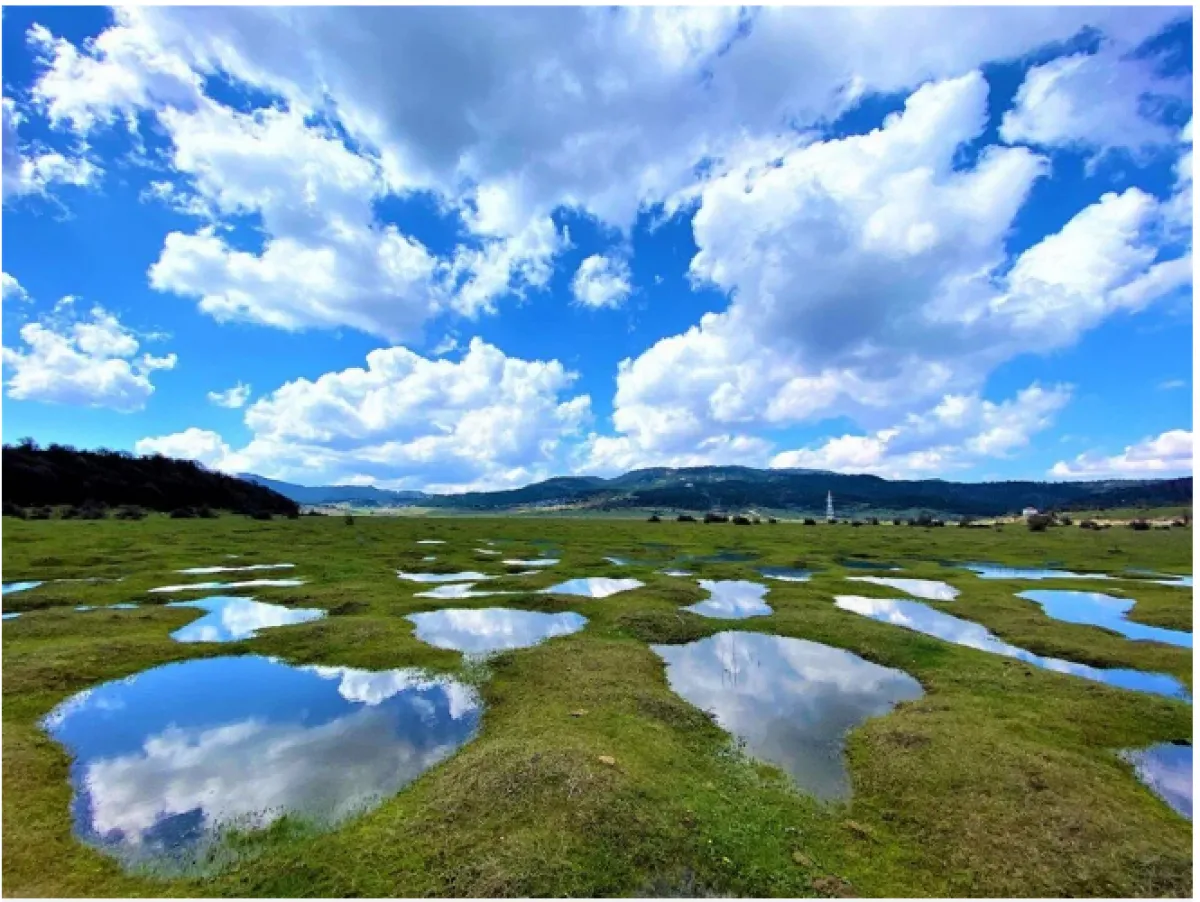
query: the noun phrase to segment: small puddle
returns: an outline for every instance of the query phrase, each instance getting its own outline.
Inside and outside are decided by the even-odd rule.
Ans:
[[[694,575],[692,571],[677,569],[667,569],[660,571],[661,574],[673,577],[689,577]]]
[[[542,590],[542,594],[564,594],[585,596],[595,598],[603,598],[622,592],[642,587],[644,583],[636,579],[626,579],[603,577],[588,577],[571,579]]]
[[[441,599],[460,599],[509,594],[519,594],[514,592],[492,591],[473,591],[474,583],[455,583],[439,585],[432,589],[427,591],[415,593],[415,597]]]
[[[1169,675],[1117,668],[1107,669],[1041,656],[1004,642],[981,625],[940,612],[920,602],[870,598],[855,596],[835,596],[835,603],[838,608],[970,648],[1019,660],[1038,667],[1126,689],[1171,697],[1190,701],[1187,691],[1179,681]]]
[[[764,567],[758,569],[759,574],[766,578],[786,582],[805,582],[811,579],[813,571],[807,569],[782,567]]]
[[[205,616],[170,634],[171,638],[179,642],[230,642],[255,637],[258,630],[313,621],[325,617],[327,613],[321,609],[292,608],[234,596],[214,596],[189,601],[168,603],[167,607],[198,609],[207,612]]]
[[[763,600],[768,591],[768,587],[750,581],[734,580],[698,580],[700,587],[710,593],[710,598],[681,609],[706,617],[718,619],[742,619],[758,616],[765,616],[773,613],[772,608]]]
[[[733,563],[750,561],[758,555],[745,552],[730,550],[719,550],[715,553],[710,555],[684,555],[677,559],[680,562],[703,563]]]
[[[868,719],[888,713],[897,703],[919,698],[923,693],[919,683],[908,674],[865,661],[850,652],[806,640],[748,632],[724,632],[684,645],[656,645],[651,648],[664,659],[670,688],[693,705],[712,713],[720,726],[742,740],[751,755],[778,765],[790,774],[802,789],[822,799],[846,798],[850,793],[850,783],[844,759],[845,735]]]
[[[1124,571],[1132,577],[1136,577],[1141,581],[1149,582],[1157,584],[1185,588],[1193,588],[1193,577],[1189,575],[1168,574],[1144,569],[1130,568]]]
[[[21,616],[21,612],[15,612],[11,613],[6,613],[0,614],[0,619],[5,620],[11,620]]]
[[[558,564],[560,559],[556,558],[538,558],[536,559],[503,559],[502,563],[509,566],[540,567],[546,567]]]
[[[20,581],[0,584],[0,594],[7,594],[30,590],[43,584],[43,581]]]
[[[225,583],[221,582],[211,582],[166,586],[149,589],[149,593],[169,593],[200,590],[207,591],[243,588],[270,587],[294,587],[303,585],[305,581],[301,579],[258,579]]]
[[[445,544],[445,540],[417,540],[415,544],[422,545],[438,545]]]
[[[463,582],[487,580],[495,577],[474,571],[467,571],[456,573],[413,573],[397,570],[397,577],[404,580],[421,583],[440,583]]]
[[[1035,580],[1072,578],[1079,579],[1113,579],[1110,575],[1102,573],[1080,573],[1067,570],[1048,568],[1030,568],[1010,567],[985,563],[966,563],[959,566],[974,572],[982,579],[1012,579]]]
[[[276,564],[260,564],[240,566],[218,566],[189,568],[175,571],[182,574],[210,574],[224,572],[256,571],[278,569],[290,569],[296,566],[291,563],[280,563]]]
[[[473,688],[454,680],[407,669],[373,672],[331,667],[296,667],[266,657],[240,656],[202,659],[170,664],[89,689],[65,701],[46,717],[42,726],[70,753],[74,831],[80,839],[131,866],[178,873],[208,863],[225,864],[237,856],[220,842],[225,830],[264,828],[286,813],[328,827],[380,803],[475,736],[483,705]]]
[[[1192,633],[1144,625],[1127,619],[1126,615],[1135,604],[1135,600],[1094,592],[1063,590],[1029,590],[1019,593],[1017,597],[1032,601],[1040,605],[1047,616],[1063,622],[1098,626],[1118,633],[1132,640],[1155,641],[1187,648],[1192,648]]]
[[[487,548],[474,548],[475,552],[479,554],[491,555],[495,556],[503,553],[499,550]]]
[[[572,612],[550,614],[501,608],[481,609],[452,609],[409,615],[407,619],[416,625],[415,635],[418,639],[436,647],[454,650],[473,655],[483,655],[498,651],[529,647],[553,637],[567,635],[581,630],[587,623],[587,618]]]
[[[893,572],[899,572],[903,569],[891,562],[886,562],[870,560],[854,559],[842,559],[837,562],[844,568],[856,570],[881,570]]]
[[[1193,786],[1193,749],[1191,743],[1159,743],[1143,749],[1125,750],[1120,756],[1133,766],[1135,775],[1156,795],[1162,799],[1175,811],[1188,820],[1192,820]]]
[[[912,596],[931,600],[952,601],[959,595],[959,590],[942,581],[921,579],[863,576],[846,578],[850,581],[856,581],[879,585],[900,590]]]
[[[420,560],[423,562],[432,562],[438,559],[436,555],[427,555]]]

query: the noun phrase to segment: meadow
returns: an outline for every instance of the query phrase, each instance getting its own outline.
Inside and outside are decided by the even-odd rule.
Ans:
[[[316,517],[263,522],[226,514],[216,520],[21,521],[4,518],[3,580],[105,578],[116,582],[52,582],[4,597],[3,629],[3,880],[6,894],[18,896],[554,896],[655,895],[824,896],[1191,896],[1192,826],[1140,783],[1115,751],[1192,738],[1192,708],[1186,701],[1115,688],[918,634],[834,607],[833,596],[903,597],[885,586],[847,582],[846,558],[892,563],[908,577],[942,580],[961,590],[956,600],[926,602],[1035,653],[1106,668],[1124,667],[1172,675],[1192,689],[1192,651],[1054,619],[1015,593],[1032,587],[1115,591],[1137,600],[1129,618],[1147,625],[1191,631],[1192,591],[1147,581],[989,580],[941,562],[984,561],[1116,574],[1128,568],[1191,574],[1191,529],[1091,531],[1059,526],[1037,534],[1015,524],[996,529],[711,524],[587,519]],[[268,655],[290,662],[376,670],[411,666],[456,675],[476,688],[485,705],[478,736],[381,804],[327,831],[285,816],[266,829],[232,836],[233,860],[221,868],[171,877],[130,871],[73,836],[69,754],[39,726],[54,706],[89,688],[175,661],[243,654]],[[845,747],[853,794],[825,803],[799,791],[783,771],[748,755],[710,717],[672,692],[653,644],[679,644],[733,629],[821,642],[915,677],[925,694],[852,730]],[[169,635],[200,615],[165,603],[212,593],[153,594],[151,588],[210,577],[183,577],[182,568],[286,562],[303,585],[239,590],[264,602],[327,611],[325,619],[275,628],[233,643],[176,643]],[[588,617],[581,631],[475,662],[417,640],[407,615],[426,610],[501,607]],[[707,597],[696,578],[756,580],[761,566],[811,568],[809,582],[769,582],[770,616],[714,621],[679,609]],[[487,586],[514,595],[448,600],[416,596],[430,587],[397,579],[396,570],[499,573]],[[645,586],[602,599],[534,592],[571,576],[636,577]],[[478,550],[531,559],[550,548],[558,563],[530,576]],[[748,560],[689,561],[693,579],[665,576],[661,560],[720,552]]]

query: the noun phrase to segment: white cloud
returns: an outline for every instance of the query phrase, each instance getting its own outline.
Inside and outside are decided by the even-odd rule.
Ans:
[[[1193,436],[1190,430],[1177,429],[1165,432],[1156,437],[1149,437],[1127,447],[1120,454],[1109,456],[1096,452],[1083,453],[1070,461],[1058,461],[1049,472],[1049,476],[1066,479],[1091,479],[1109,477],[1138,478],[1142,477],[1151,478],[1192,475],[1193,467]]]
[[[1187,387],[1188,383],[1186,380],[1180,379],[1169,379],[1159,383],[1157,387],[1160,390],[1168,391]]]
[[[1013,108],[1004,115],[1000,130],[1002,140],[1054,147],[1079,146],[1100,151],[1120,148],[1143,153],[1157,145],[1170,145],[1175,139],[1175,131],[1164,118],[1164,114],[1188,99],[1190,78],[1166,79],[1157,76],[1152,58],[1124,56],[1118,48],[1105,48],[1095,53],[1081,53],[1058,58],[1030,69],[1018,91]]]
[[[629,267],[625,260],[596,254],[588,257],[581,262],[571,284],[572,295],[577,303],[590,308],[617,308],[629,297],[632,290]]]
[[[248,401],[252,387],[239,381],[235,386],[223,391],[207,392],[207,399],[212,403],[218,406],[233,409],[243,408]]]
[[[248,445],[235,451],[217,433],[193,428],[177,434],[143,439],[137,449],[193,458],[220,469],[317,482],[337,482],[369,471],[381,485],[452,490],[516,486],[552,474],[566,451],[565,443],[591,419],[589,396],[563,397],[576,377],[556,361],[527,361],[513,358],[475,338],[459,361],[425,358],[402,347],[383,348],[367,354],[367,367],[328,373],[315,380],[297,379],[258,400],[247,409],[244,420],[254,435]]]
[[[63,322],[52,319],[26,324],[19,331],[26,348],[19,350],[3,348],[3,364],[12,371],[7,383],[9,398],[70,405],[108,408],[122,412],[142,410],[154,389],[149,377],[152,370],[173,368],[178,360],[174,353],[159,358],[148,354],[137,357],[139,344],[133,333],[119,322],[116,317],[97,306],[92,308],[89,319],[76,318]],[[60,302],[54,310],[59,318],[69,315],[72,304]]]
[[[1032,435],[1049,427],[1058,411],[1070,400],[1070,388],[1065,386],[1044,389],[1035,384],[1018,393],[1014,398],[997,404],[975,395],[947,395],[933,409],[921,414],[911,414],[898,424],[869,435],[846,435],[830,439],[815,448],[792,450],[775,455],[771,467],[818,469],[852,473],[870,473],[892,478],[928,477],[974,465],[988,459],[1006,456],[1026,446]]]
[[[17,279],[6,272],[0,273],[0,302],[4,302],[12,300],[21,301],[26,301],[30,300],[29,294],[20,284]]]
[[[2,103],[2,185],[5,202],[26,195],[44,195],[55,185],[87,186],[98,180],[101,171],[82,155],[65,155],[57,151],[23,145],[19,138],[18,127],[23,120],[13,100],[5,96]]]

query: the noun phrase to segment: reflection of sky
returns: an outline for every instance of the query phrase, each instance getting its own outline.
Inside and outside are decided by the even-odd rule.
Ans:
[[[417,638],[433,646],[473,654],[484,654],[501,650],[529,647],[549,638],[571,634],[583,628],[587,621],[585,617],[573,612],[553,614],[498,608],[483,609],[452,609],[411,615],[407,618],[415,624]]]
[[[417,540],[416,544],[423,545],[436,545],[445,544],[445,540]]]
[[[457,573],[422,573],[408,572],[397,570],[397,577],[404,580],[421,583],[459,582],[485,580],[495,578],[486,574],[470,571],[465,571]]]
[[[474,583],[456,583],[439,585],[430,590],[415,593],[415,597],[442,599],[456,599],[480,597],[484,597],[492,595],[517,594],[513,592],[495,591],[473,591]]]
[[[1178,813],[1190,821],[1192,817],[1193,787],[1193,750],[1191,744],[1183,745],[1161,743],[1142,749],[1128,751],[1122,754],[1134,767],[1136,776]]]
[[[199,567],[177,570],[176,572],[184,574],[208,574],[222,572],[253,571],[276,569],[295,568],[293,563],[279,563],[277,564],[259,564],[240,566],[221,566]]]
[[[721,619],[741,619],[772,614],[772,608],[763,601],[768,590],[765,586],[750,581],[736,580],[698,580],[700,587],[710,593],[710,598],[682,609],[707,617]]]
[[[122,681],[104,684],[65,702],[46,719],[45,728],[71,752],[76,833],[85,841],[127,860],[184,858],[201,851],[222,825],[261,826],[290,811],[324,822],[337,821],[393,793],[474,736],[481,704],[468,686],[410,671],[371,673],[334,668],[296,668],[267,658],[246,656],[197,660],[159,667]]]
[[[211,582],[166,586],[154,588],[147,590],[152,593],[168,593],[193,590],[217,590],[241,588],[268,587],[291,587],[303,585],[305,580],[299,579],[257,579],[253,580],[239,581],[225,583],[219,582]]]
[[[677,569],[667,569],[660,572],[664,575],[675,577],[687,577],[693,575],[692,571]]]
[[[1100,626],[1118,633],[1130,639],[1160,642],[1188,648],[1192,648],[1192,633],[1161,628],[1141,624],[1126,619],[1126,615],[1134,604],[1133,600],[1111,596],[1104,593],[1061,590],[1027,590],[1017,596],[1038,603],[1049,617],[1065,622]]]
[[[205,616],[172,633],[170,637],[180,642],[229,642],[253,637],[262,629],[312,621],[326,616],[326,612],[320,609],[291,608],[259,602],[252,599],[229,596],[214,596],[189,601],[170,603],[168,607],[194,608],[208,612]]]
[[[537,558],[535,559],[504,559],[502,563],[512,566],[545,567],[554,565],[558,563],[560,559],[554,558]]]
[[[602,577],[588,577],[571,579],[542,590],[546,594],[566,594],[579,595],[597,598],[603,598],[624,591],[635,589],[644,585],[641,581],[634,579],[626,579]]]
[[[788,582],[805,582],[810,580],[812,575],[812,571],[806,569],[781,567],[763,567],[758,570],[759,574],[767,578]]]
[[[849,580],[869,583],[896,589],[916,597],[934,600],[950,601],[955,599],[959,594],[959,590],[942,581],[922,579],[864,576],[846,578]]]
[[[1020,660],[1031,665],[1127,689],[1186,699],[1187,691],[1176,679],[1167,675],[1127,669],[1103,669],[1053,658],[1046,658],[1004,642],[980,625],[940,612],[920,602],[847,596],[837,596],[834,601],[839,608],[964,646]]]
[[[974,572],[982,579],[1018,579],[1035,580],[1065,578],[1096,579],[1112,579],[1109,575],[1101,573],[1079,573],[1067,570],[1039,568],[1015,568],[983,563],[969,563],[962,566]]]
[[[42,581],[22,581],[0,584],[1,594],[8,594],[32,589],[43,584]]]
[[[837,798],[849,795],[849,781],[843,758],[845,734],[869,718],[887,713],[900,701],[918,698],[923,694],[918,682],[903,672],[873,664],[845,651],[805,640],[747,632],[724,632],[682,646],[662,645],[652,647],[666,662],[668,682],[673,690],[695,706],[714,714],[720,726],[745,741],[748,753],[778,765],[791,774],[801,788],[821,798]]]
[[[11,613],[5,613],[0,615],[0,619],[7,620],[15,619],[20,616],[20,612],[15,612]]]

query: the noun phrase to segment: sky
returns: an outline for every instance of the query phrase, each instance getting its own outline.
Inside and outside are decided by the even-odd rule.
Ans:
[[[558,474],[614,475],[638,467],[731,464],[957,480],[1145,478],[1192,474],[1192,22],[1189,8],[348,8],[5,8],[3,15],[3,438],[158,453],[304,484],[362,484],[442,492],[513,487]]]

